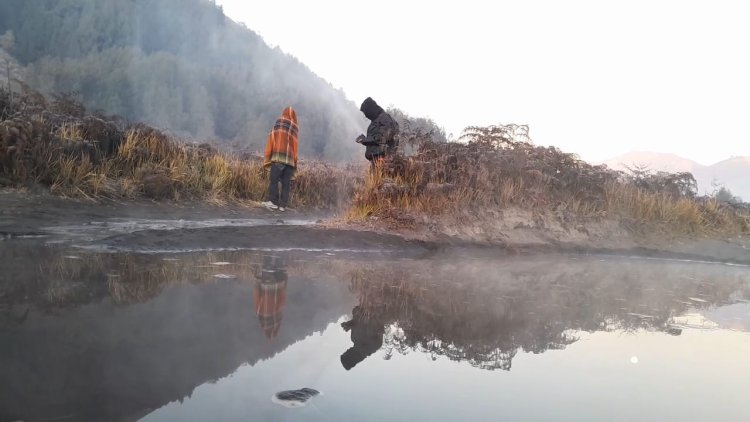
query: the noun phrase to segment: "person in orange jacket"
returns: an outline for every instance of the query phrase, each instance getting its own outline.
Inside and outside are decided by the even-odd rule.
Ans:
[[[296,112],[292,107],[286,107],[276,122],[268,137],[264,157],[264,168],[270,170],[270,182],[267,201],[262,204],[268,208],[274,210],[285,211],[289,201],[291,186],[291,181],[297,168],[298,156],[298,135],[299,131]],[[278,190],[281,183],[281,191]]]

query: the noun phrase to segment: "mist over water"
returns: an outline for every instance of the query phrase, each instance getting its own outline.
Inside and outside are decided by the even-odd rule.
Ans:
[[[616,420],[743,420],[750,416],[744,402],[750,384],[743,375],[750,367],[750,274],[745,267],[639,258],[562,255],[507,257],[466,253],[435,253],[411,258],[375,250],[354,253],[325,248],[313,251],[201,251],[186,253],[140,253],[136,246],[126,253],[92,252],[67,244],[45,244],[43,239],[17,239],[0,242],[0,256],[7,265],[0,278],[0,342],[5,345],[0,353],[0,420],[45,420],[63,417],[73,420],[274,420],[299,417],[308,420],[454,420],[462,415],[473,419],[590,420],[613,419],[612,409],[617,409]],[[274,393],[305,387],[323,392],[304,407],[291,409],[272,402]]]

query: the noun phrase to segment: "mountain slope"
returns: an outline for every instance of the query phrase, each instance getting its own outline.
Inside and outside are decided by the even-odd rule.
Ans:
[[[44,1],[4,0],[0,5],[0,34],[12,31],[16,42],[9,52],[25,67],[25,82],[45,93],[76,91],[87,108],[121,115],[131,120],[146,122],[184,136],[216,140],[242,148],[258,150],[264,146],[266,135],[283,108],[290,105],[297,109],[300,122],[300,151],[303,156],[340,160],[349,159],[362,153],[352,140],[364,129],[366,122],[354,103],[294,58],[268,46],[259,35],[227,18],[220,7],[207,0],[76,0]]]
[[[750,157],[734,157],[709,166],[705,166],[693,161],[671,154],[638,151],[627,153],[603,162],[609,167],[618,170],[627,170],[627,167],[644,166],[654,171],[683,172],[689,172],[693,174],[698,184],[699,194],[710,193],[715,190],[717,186],[725,186],[735,195],[739,196],[746,201],[750,200]]]
[[[633,151],[613,158],[604,162],[611,168],[619,170],[627,170],[627,167],[641,166],[645,166],[653,170],[675,172],[692,172],[704,166],[691,160],[685,159],[674,154],[660,153],[644,151]]]

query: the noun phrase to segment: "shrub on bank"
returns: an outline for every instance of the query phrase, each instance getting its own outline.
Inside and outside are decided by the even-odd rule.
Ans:
[[[465,142],[433,142],[430,138],[421,139],[415,155],[390,157],[371,172],[356,193],[349,217],[355,220],[373,216],[399,220],[406,214],[434,216],[471,213],[478,214],[511,206],[543,213],[571,213],[579,217],[608,217],[630,219],[637,223],[662,225],[675,232],[694,234],[716,232],[738,233],[750,232],[750,213],[741,208],[719,203],[714,198],[696,197],[695,181],[689,173],[626,173],[613,170],[604,165],[593,165],[553,147],[534,146],[528,139],[528,128],[523,126],[468,127],[462,137]]]

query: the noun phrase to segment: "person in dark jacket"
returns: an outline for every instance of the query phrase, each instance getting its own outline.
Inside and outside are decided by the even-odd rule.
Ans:
[[[348,371],[366,358],[374,353],[382,347],[383,342],[384,324],[376,318],[365,316],[363,311],[360,306],[356,306],[352,312],[352,320],[344,322],[341,325],[345,332],[351,330],[351,338],[353,345],[340,356],[342,366]]]
[[[367,134],[359,136],[356,141],[366,146],[365,157],[373,164],[386,156],[394,154],[397,150],[398,144],[398,137],[399,127],[395,120],[378,105],[372,98],[368,97],[363,102],[360,109],[371,122],[367,129]]]

